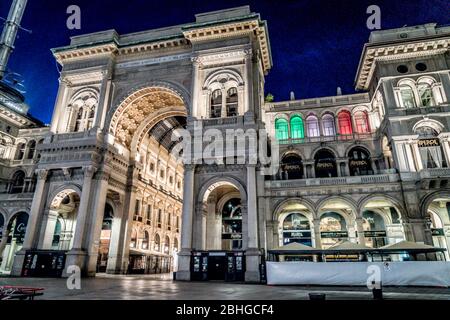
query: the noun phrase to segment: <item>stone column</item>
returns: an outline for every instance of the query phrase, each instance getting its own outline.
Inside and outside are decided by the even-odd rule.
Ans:
[[[248,239],[246,249],[246,267],[245,282],[260,282],[259,267],[260,252],[258,245],[258,233],[257,202],[256,179],[256,165],[247,165],[247,237]]]
[[[37,239],[37,234],[39,230],[38,226],[41,219],[42,211],[45,203],[46,191],[46,182],[48,171],[40,169],[36,170],[37,176],[37,182],[28,220],[26,233],[22,249],[16,254],[12,268],[11,275],[15,276],[19,276],[21,275],[23,263],[25,256],[26,251],[35,247]]]
[[[183,196],[182,227],[181,225],[181,249],[179,254],[178,263],[177,280],[190,280],[190,266],[192,246],[193,217],[194,207],[194,175],[195,165],[186,165],[184,171]]]
[[[363,218],[359,217],[358,216],[355,220],[356,224],[357,235],[358,239],[358,243],[364,245],[365,245],[365,241],[363,223]]]
[[[316,218],[318,219],[313,219],[313,223],[314,239],[315,240],[314,247],[318,249],[321,249],[322,247],[321,241],[320,222],[321,221],[320,218]]]
[[[414,172],[416,171],[416,168],[413,156],[411,150],[411,144],[409,143],[405,143],[404,146],[406,151],[408,168],[409,168],[409,171]]]
[[[201,62],[199,57],[192,57],[191,60],[193,64],[193,69],[192,73],[193,85],[191,103],[192,101],[191,110],[191,116],[194,117],[200,118],[199,116],[200,112],[198,109],[198,104],[199,100],[198,98],[200,85],[199,84],[200,80],[201,81],[199,72],[200,68]]]
[[[254,110],[250,110],[251,106],[252,100],[250,95],[252,94],[252,82],[251,84],[252,78],[252,61],[253,53],[252,49],[249,49],[245,51],[245,59],[244,80],[245,95],[244,104],[244,113],[249,112],[247,111],[252,111]]]
[[[448,139],[442,141],[444,152],[444,157],[446,161],[448,167],[450,167],[450,148]],[[417,147],[417,144],[416,145]],[[418,150],[418,147],[417,148]]]
[[[63,123],[62,124],[62,120],[67,120],[69,115],[63,116],[64,112],[64,108],[66,107],[66,103],[68,95],[69,88],[68,87],[69,84],[67,80],[59,78],[59,88],[55,106],[53,114],[52,119],[50,130],[51,132],[56,133],[63,131],[63,125],[68,125]]]
[[[111,81],[110,76],[108,71],[104,71],[104,77],[101,84],[101,90],[98,102],[97,109],[95,114],[95,118],[93,127],[102,129],[104,125],[104,118],[105,120],[108,105],[112,82]]]
[[[88,243],[87,247],[88,252],[87,276],[95,276],[97,268],[97,262],[98,256],[99,244],[103,221],[108,187],[109,173],[103,172],[97,177],[96,184],[95,197],[92,206],[92,215],[90,219],[90,229],[88,239]]]
[[[88,208],[91,197],[92,178],[96,170],[96,168],[92,166],[83,167],[84,175],[81,198],[80,199],[80,203],[77,214],[76,227],[72,249],[66,254],[66,261],[65,270],[63,274],[67,277],[67,268],[70,266],[79,266],[83,274],[85,274],[86,268],[86,263],[85,259],[86,255],[85,240],[88,215]]]
[[[46,224],[42,226],[43,234],[42,239],[42,243],[40,247],[45,250],[48,250],[52,248],[53,237],[58,217],[58,211],[48,210],[45,215],[48,216],[44,219],[43,223]]]
[[[226,118],[227,116],[227,110],[226,106],[227,92],[225,89],[222,89],[222,101],[221,116],[222,118]]]
[[[5,225],[4,224],[4,228],[2,236],[0,243],[0,266],[2,262],[3,252],[7,244],[8,234],[7,229],[6,231],[7,226]]]
[[[117,205],[114,212],[114,218],[112,226],[111,235],[110,246],[108,256],[107,268],[106,272],[109,274],[118,274],[121,272],[122,260],[122,255],[123,251],[126,226],[127,222],[127,212],[125,212],[123,200],[120,204],[121,205]]]
[[[416,143],[412,143],[411,146],[413,150],[414,156],[415,154],[415,159],[417,159],[416,163],[417,171],[419,172],[423,170],[423,164],[421,160],[421,157],[419,149],[417,142]]]

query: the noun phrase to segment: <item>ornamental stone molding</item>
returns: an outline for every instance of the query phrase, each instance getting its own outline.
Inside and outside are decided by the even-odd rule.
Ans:
[[[423,41],[412,43],[403,43],[395,45],[385,46],[380,47],[370,46],[366,47],[363,53],[356,80],[358,90],[367,90],[375,68],[376,62],[381,61],[388,61],[435,55],[444,54],[449,50],[450,39],[434,39],[436,40]]]
[[[164,108],[182,107],[185,105],[182,99],[172,91],[166,88],[154,87],[150,87],[139,91],[126,99],[117,109],[112,118],[110,128],[110,132],[117,140],[119,142],[129,148],[130,148],[133,137],[141,123],[150,115]]]

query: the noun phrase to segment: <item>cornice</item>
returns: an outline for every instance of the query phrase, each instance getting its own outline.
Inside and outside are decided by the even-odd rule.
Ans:
[[[225,24],[226,25],[212,25],[183,31],[184,36],[193,44],[206,41],[217,40],[245,35],[256,34],[260,47],[264,70],[266,73],[272,68],[272,62],[271,60],[268,36],[266,32],[265,24],[261,23],[258,19],[253,19],[251,20],[243,21]]]
[[[356,83],[356,88],[360,90],[367,90],[374,71],[375,70],[376,62],[381,61],[391,61],[399,59],[428,56],[441,54],[447,52],[450,42],[450,38],[445,39],[437,39],[426,41],[422,41],[411,43],[405,43],[389,45],[384,45],[380,47],[372,47],[366,45],[357,74]]]

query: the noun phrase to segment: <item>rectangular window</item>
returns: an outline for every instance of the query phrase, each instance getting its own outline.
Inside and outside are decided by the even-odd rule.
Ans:
[[[152,207],[153,206],[149,205],[147,207],[147,220],[151,220]]]
[[[139,215],[140,211],[140,200],[136,200],[135,205],[135,215]]]

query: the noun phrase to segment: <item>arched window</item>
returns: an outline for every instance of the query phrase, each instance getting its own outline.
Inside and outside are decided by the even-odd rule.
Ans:
[[[230,88],[227,92],[226,107],[227,113],[227,117],[234,117],[238,115],[238,93],[237,88],[233,87],[234,88]]]
[[[150,237],[148,231],[144,231],[144,235],[142,243],[142,249],[147,250],[148,250],[149,246],[149,241]]]
[[[370,133],[370,129],[369,124],[367,112],[363,111],[357,111],[354,116],[356,131],[358,133]]]
[[[283,157],[281,161],[281,171],[282,179],[302,179],[303,177],[303,163],[301,157],[296,154],[292,153],[290,153]]]
[[[310,223],[308,219],[302,214],[298,213],[293,213],[288,215],[283,222],[283,245],[295,242],[310,246],[312,246],[312,240],[311,236]]]
[[[306,119],[307,127],[307,133],[308,137],[319,137],[320,135],[320,131],[319,122],[317,117],[313,115],[311,115]]]
[[[404,83],[400,85],[400,96],[402,100],[402,104],[404,108],[416,108],[417,106],[415,99],[413,87],[410,84]]]
[[[13,176],[10,185],[10,192],[11,194],[15,194],[22,193],[25,185],[25,173],[22,171],[17,171]]]
[[[17,147],[16,156],[15,155],[15,160],[23,160],[25,153],[25,149],[26,147],[25,143],[19,143]]]
[[[292,117],[290,121],[291,133],[291,138],[294,139],[303,139],[304,137],[304,127],[303,120],[300,116],[296,115]]]
[[[132,248],[136,248],[137,244],[137,232],[134,228],[132,231],[130,243],[130,247]]]
[[[363,148],[359,147],[354,147],[356,148],[351,149],[348,155],[349,159],[349,163],[350,175],[353,176],[368,175],[372,175],[373,173],[370,156],[369,152]]]
[[[176,249],[177,253],[179,250],[178,245],[179,247],[178,240],[176,237],[174,240],[174,247],[173,247],[175,251]]]
[[[340,135],[352,135],[353,133],[351,116],[349,112],[347,111],[341,111],[338,116],[339,132]]]
[[[288,121],[280,118],[281,119],[276,119],[275,123],[275,127],[276,135],[277,140],[287,140],[289,137],[288,130]]]
[[[33,140],[28,143],[28,152],[27,159],[33,159],[35,154],[36,146],[36,141]]]
[[[170,239],[167,235],[165,238],[164,247],[164,253],[167,254],[169,253],[170,249]]]
[[[319,178],[337,177],[337,168],[335,156],[332,152],[326,149],[322,149],[317,152],[315,156],[315,169],[316,177]]]
[[[210,117],[211,118],[219,118],[221,117],[222,109],[222,91],[220,90],[216,90],[212,93],[211,98]]]
[[[425,126],[417,129],[416,131],[419,135],[418,145],[423,167],[426,169],[441,168],[447,166],[445,159],[443,156],[444,153],[443,148],[437,133],[434,129],[430,127]]]
[[[433,96],[432,88],[430,84],[425,82],[422,82],[418,84],[418,91],[419,97],[421,101],[421,105],[424,107],[427,107],[435,105],[435,102]]]
[[[383,218],[379,214],[372,211],[363,211],[363,218],[364,220],[363,225],[365,240],[365,245],[369,247],[376,248],[382,247],[382,246],[386,245],[386,231],[385,224]]]
[[[155,234],[154,243],[154,251],[159,252],[161,251],[161,245],[160,236],[157,234]]]
[[[344,218],[339,214],[335,212],[327,212],[321,216],[320,225],[322,248],[326,249],[333,245],[334,245],[340,241],[347,239],[348,235],[346,223]]]
[[[322,128],[324,136],[336,136],[335,123],[334,117],[330,114],[325,114],[322,118]]]

